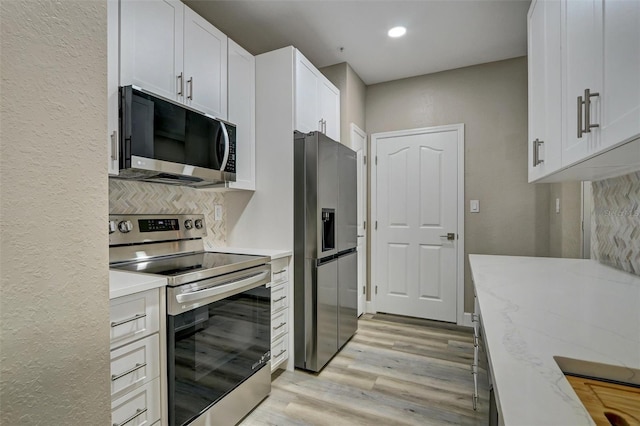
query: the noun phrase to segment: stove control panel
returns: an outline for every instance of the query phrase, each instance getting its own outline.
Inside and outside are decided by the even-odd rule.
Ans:
[[[207,235],[204,219],[204,215],[191,214],[187,215],[109,215],[109,242],[110,246],[117,245],[136,244],[149,242],[166,241],[201,238]]]

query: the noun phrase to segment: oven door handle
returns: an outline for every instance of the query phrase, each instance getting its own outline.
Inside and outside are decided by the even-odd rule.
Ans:
[[[267,278],[271,274],[267,271],[265,271],[249,277],[247,278],[221,285],[192,292],[175,295],[177,303],[184,303],[195,302],[203,299],[207,299],[218,296],[218,300],[234,295],[258,286],[256,283],[259,283]]]

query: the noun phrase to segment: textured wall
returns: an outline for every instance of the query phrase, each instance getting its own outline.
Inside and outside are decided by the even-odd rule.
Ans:
[[[550,184],[549,209],[549,256],[553,257],[572,258],[581,258],[581,243],[582,239],[581,220],[581,182],[567,182],[565,183]],[[560,212],[556,214],[556,198],[560,198]]]
[[[549,187],[545,184],[531,185],[527,183],[527,63],[524,57],[368,86],[366,100],[366,130],[368,134],[380,132],[461,123],[465,123],[465,212],[468,212],[469,199],[480,199],[480,213],[465,213],[465,312],[472,311],[473,295],[467,258],[468,253],[546,256],[549,250]]]
[[[593,256],[601,262],[640,276],[640,172],[635,172],[621,177],[592,182],[593,203],[592,220],[592,235],[591,239]]]
[[[0,1],[1,52],[0,63],[1,86],[0,111],[1,186],[0,191],[0,266],[2,271],[0,292],[0,425],[110,425],[108,274],[107,231],[106,72],[106,1]]]
[[[204,214],[207,231],[206,241],[216,248],[226,246],[226,235],[224,199],[224,194],[212,190],[143,182],[131,181],[119,179],[109,179],[109,214]],[[223,213],[222,220],[215,221],[214,208],[216,204],[221,205]]]

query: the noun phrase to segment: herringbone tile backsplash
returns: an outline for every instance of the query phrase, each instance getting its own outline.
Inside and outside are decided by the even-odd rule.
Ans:
[[[197,189],[186,187],[116,179],[109,179],[109,214],[204,214],[207,231],[206,241],[215,247],[226,247],[226,210],[224,204],[224,194],[204,189]],[[222,220],[214,221],[214,207],[217,204],[224,206]]]
[[[640,172],[635,172],[621,177],[592,182],[593,201],[592,224],[592,255],[601,262],[640,276]]]

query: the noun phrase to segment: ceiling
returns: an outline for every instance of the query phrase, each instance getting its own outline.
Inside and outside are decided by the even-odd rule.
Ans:
[[[282,1],[260,0],[184,0],[185,3],[250,52],[256,55],[289,45],[295,46],[318,68],[343,62],[347,62],[367,85],[526,55],[526,15],[531,0],[389,0],[385,1],[373,0],[342,1],[334,0],[296,0]],[[388,29],[398,25],[406,26],[407,32],[404,37],[392,39],[387,36]]]

